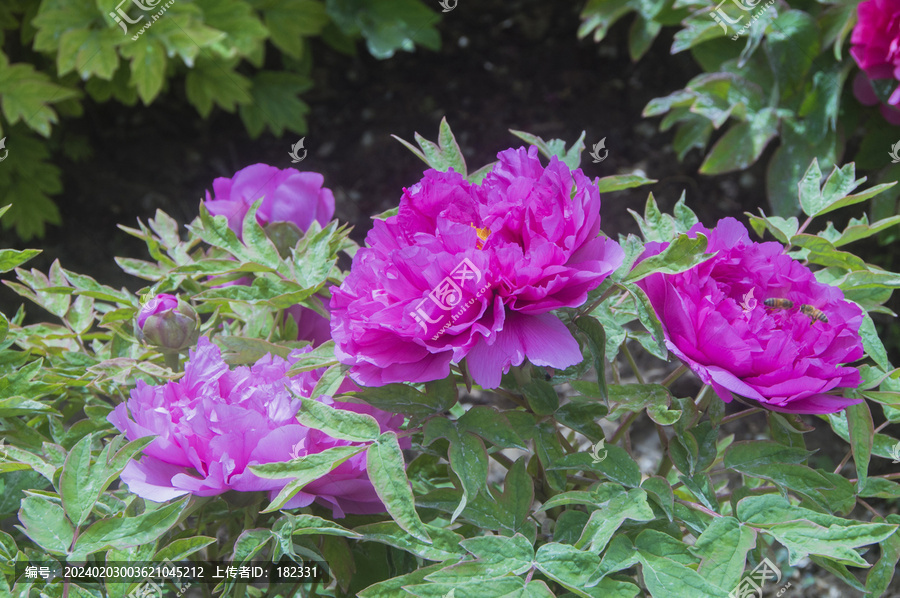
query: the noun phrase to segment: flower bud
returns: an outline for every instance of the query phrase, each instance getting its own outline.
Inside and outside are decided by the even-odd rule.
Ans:
[[[176,351],[192,346],[196,343],[199,332],[199,319],[195,310],[186,303],[169,294],[158,294],[141,307],[136,320],[136,336],[142,341],[165,350]]]

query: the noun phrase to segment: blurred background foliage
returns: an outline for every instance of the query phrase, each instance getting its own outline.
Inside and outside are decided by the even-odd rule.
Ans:
[[[308,106],[300,96],[312,87],[310,40],[318,38],[334,51],[353,55],[361,38],[370,54],[382,60],[400,50],[411,51],[418,45],[437,50],[441,41],[435,27],[439,15],[418,0],[176,0],[168,6],[157,0],[11,0],[5,0],[0,6],[0,132],[10,151],[0,175],[0,195],[13,203],[2,225],[14,229],[22,241],[44,236],[46,223],[61,224],[60,212],[51,197],[62,192],[61,173],[54,160],[60,153],[75,161],[90,156],[91,148],[84,136],[67,134],[60,121],[81,118],[87,104],[117,103],[127,106],[187,103],[205,120],[215,109],[238,114],[251,138],[267,130],[280,137],[285,131],[306,135]]]

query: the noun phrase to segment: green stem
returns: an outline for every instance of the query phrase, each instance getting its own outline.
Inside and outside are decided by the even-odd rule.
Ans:
[[[626,342],[624,342],[621,346],[628,362],[639,384],[645,384],[642,374],[641,374],[634,358]]]
[[[668,474],[673,464],[668,454],[666,452],[657,472],[657,475],[663,478],[663,479],[667,479]]]
[[[679,499],[676,499],[676,502],[680,503],[688,507],[693,509],[704,513],[714,517],[722,517],[724,516],[711,510],[706,507],[699,504]]]
[[[591,313],[602,303],[616,292],[618,291],[618,285],[614,284],[608,288],[599,298],[578,314],[575,318],[576,319]]]
[[[610,442],[612,444],[616,444],[628,430],[630,427],[640,414],[640,411],[631,412],[616,431],[613,436]]]
[[[171,352],[167,351],[163,353],[164,357],[164,362],[166,366],[174,372],[181,372],[181,362],[179,354],[176,352]]]
[[[661,383],[661,385],[668,388],[672,384],[685,373],[687,372],[689,368],[686,365],[682,364],[667,376]]]
[[[752,407],[750,408],[735,414],[730,415],[725,417],[721,420],[720,425],[723,425],[735,421],[744,417],[750,415],[763,411],[763,409],[758,407]]]

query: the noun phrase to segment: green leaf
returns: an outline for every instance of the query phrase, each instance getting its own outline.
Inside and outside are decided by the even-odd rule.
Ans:
[[[3,115],[10,126],[22,120],[28,127],[46,137],[50,136],[51,126],[58,121],[57,114],[49,105],[78,97],[79,91],[54,84],[45,73],[38,71],[30,64],[9,64],[5,55],[0,55],[0,87],[3,91],[0,103]]]
[[[532,145],[538,148],[539,152],[549,159],[555,156],[571,170],[575,170],[579,167],[582,153],[585,148],[584,141],[586,134],[583,130],[581,135],[571,147],[567,150],[565,145],[565,141],[560,139],[554,139],[546,141],[539,137],[525,132],[510,129],[510,133]]]
[[[264,21],[273,43],[286,54],[298,59],[303,53],[303,36],[310,36],[319,34],[328,22],[328,16],[322,3],[315,0],[275,0],[267,3],[264,12]]]
[[[418,0],[327,0],[327,12],[343,32],[349,35],[361,34],[366,39],[368,51],[379,60],[392,57],[397,50],[412,52],[416,43],[436,51],[440,45],[440,36],[434,26],[441,19]]]
[[[395,413],[402,413],[408,415],[428,416],[444,411],[444,406],[438,403],[438,397],[429,393],[423,393],[408,385],[402,384],[389,384],[381,387],[363,387],[355,395],[366,403],[383,410]]]
[[[688,270],[714,256],[705,252],[707,247],[708,239],[702,234],[698,233],[693,238],[683,234],[679,235],[659,254],[646,258],[635,265],[629,274],[623,281],[628,282],[636,282],[653,273],[675,274]]]
[[[880,544],[881,557],[870,570],[866,578],[865,589],[869,597],[883,596],[888,588],[896,570],[897,563],[900,559],[900,536],[896,532]],[[890,515],[887,522],[897,523],[897,515]]]
[[[757,535],[755,530],[732,517],[719,517],[713,519],[709,526],[698,538],[691,550],[693,554],[701,558],[701,562],[697,572],[707,581],[720,588],[733,588],[739,585],[746,561],[747,553],[755,547],[757,542]]]
[[[316,384],[311,393],[311,398],[315,399],[321,396],[332,396],[336,394],[338,390],[345,380],[349,367],[343,364],[335,364],[326,369]]]
[[[459,478],[463,491],[463,497],[459,506],[451,517],[451,522],[455,521],[464,508],[469,499],[478,495],[486,485],[488,472],[488,457],[482,440],[471,433],[462,433],[451,439],[448,453],[448,457],[451,467]]]
[[[668,351],[665,344],[665,336],[660,321],[655,312],[649,298],[641,288],[632,283],[626,283],[624,287],[634,298],[635,307],[641,323],[648,331],[652,336],[655,343],[656,351],[652,353],[661,359],[667,359],[668,355]]]
[[[830,166],[836,158],[835,154],[836,134],[830,130],[821,141],[815,141],[807,127],[787,119],[782,122],[781,144],[770,159],[767,171],[767,195],[775,213],[780,216],[787,217],[796,215],[800,208],[797,198],[798,180],[805,180],[805,176],[811,161],[816,160],[817,165],[815,170],[819,172],[817,186],[821,178],[821,172],[818,168],[819,161],[824,166]],[[818,193],[818,186],[814,192]]]
[[[868,476],[869,463],[871,458],[873,439],[875,433],[872,416],[866,400],[861,403],[847,407],[845,411],[849,427],[852,451],[857,474],[857,488],[859,492],[865,487]]]
[[[713,146],[700,168],[701,173],[709,175],[720,174],[731,171],[745,169],[755,163],[771,140],[777,135],[779,119],[775,109],[767,108],[752,115],[749,120],[733,125]]]
[[[476,405],[464,413],[457,421],[457,427],[460,432],[470,432],[484,439],[501,448],[516,448],[522,450],[527,450],[526,444],[512,428],[510,422],[504,414],[491,407]]]
[[[284,486],[263,512],[270,512],[280,509],[304,487],[311,482],[322,477],[359,452],[366,450],[367,446],[336,446],[319,452],[307,455],[285,462],[277,462],[250,466],[250,470],[259,477],[267,479],[276,479],[293,478],[291,482]]]
[[[591,587],[587,587],[592,573],[599,565],[599,557],[594,554],[578,550],[567,544],[549,543],[540,547],[536,554],[535,563],[537,569],[578,596],[585,598],[634,598],[639,592],[638,587],[631,583],[605,578]]]
[[[62,507],[46,498],[38,496],[27,496],[22,500],[19,512],[19,519],[25,527],[19,529],[38,545],[51,554],[58,555],[65,555],[71,546],[74,536],[74,528],[67,518]]]
[[[261,71],[253,77],[251,90],[252,102],[240,106],[240,115],[250,136],[254,138],[259,136],[267,125],[275,136],[281,136],[286,129],[304,135],[308,129],[306,116],[311,109],[299,96],[313,86],[312,80],[306,76],[295,73],[272,71]]]
[[[519,577],[505,577],[491,580],[472,580],[465,582],[459,582],[451,584],[443,583],[435,583],[407,586],[403,588],[405,592],[421,598],[483,598],[487,596],[501,596],[516,592],[524,587],[525,581]]]
[[[218,62],[201,56],[197,61],[194,67],[188,71],[185,80],[185,89],[188,100],[197,110],[200,115],[205,118],[210,115],[214,103],[227,112],[233,113],[238,105],[246,104],[252,101],[252,97],[250,93],[251,81],[231,68],[224,66]]]
[[[534,413],[538,415],[549,415],[555,412],[559,407],[559,396],[555,388],[550,384],[543,380],[534,379],[530,382],[521,388],[529,405]]]
[[[10,271],[31,259],[42,252],[41,250],[33,249],[18,250],[10,249],[2,249],[0,252],[0,273],[5,273]]]
[[[59,490],[66,513],[70,520],[80,527],[87,519],[91,512],[100,492],[91,471],[91,444],[94,437],[89,434],[76,444],[70,451],[67,457],[60,477]]]
[[[381,435],[380,425],[371,415],[356,413],[348,410],[331,407],[315,400],[299,396],[302,402],[302,407],[296,418],[300,423],[308,427],[323,431],[333,438],[355,442],[369,442],[378,439]]]
[[[286,359],[296,347],[273,343],[260,339],[243,337],[216,335],[212,340],[222,351],[223,360],[230,365],[246,365],[254,363],[267,354],[273,354]]]
[[[409,595],[402,588],[413,585],[420,584],[428,574],[435,572],[445,567],[456,563],[458,559],[454,558],[437,564],[426,567],[421,567],[407,574],[392,578],[369,586],[362,591],[357,593],[358,598],[396,598],[405,594]]]
[[[603,193],[633,188],[658,182],[657,180],[648,178],[640,174],[633,173],[622,175],[614,175],[603,177],[597,179],[598,192]]]
[[[603,448],[607,453],[607,457],[599,462],[595,462],[592,456],[587,453],[576,453],[567,455],[560,459],[556,460],[550,469],[575,469],[585,471],[594,471],[603,474],[609,479],[631,487],[640,487],[641,475],[639,466],[629,454],[623,448],[613,445],[607,445]]]
[[[510,575],[520,575],[531,568],[534,552],[531,544],[522,534],[517,534],[511,538],[499,536],[483,536],[465,540],[461,544],[478,557],[476,561],[463,561],[426,576],[427,581],[438,583],[465,583],[476,579],[487,580]]]
[[[772,441],[746,441],[733,443],[725,452],[723,465],[727,469],[733,469],[737,471],[741,471],[771,464],[794,464],[803,463],[812,453],[802,448],[783,445]]]
[[[614,534],[627,518],[636,521],[650,521],[654,519],[654,514],[647,500],[647,494],[643,489],[633,488],[611,500],[606,506],[592,512],[581,536],[575,544],[578,549],[586,548],[589,552],[602,552],[606,547]]]
[[[720,598],[728,597],[728,591],[716,586],[705,579],[696,571],[676,561],[644,552],[638,552],[638,558],[641,564],[644,582],[651,595],[655,598],[693,598],[697,596],[706,596]]]
[[[427,529],[416,511],[414,498],[406,475],[404,459],[395,433],[389,432],[381,435],[369,449],[367,455],[367,468],[370,479],[375,489],[394,521],[415,538],[428,544],[433,543]]]
[[[576,325],[584,334],[587,340],[592,354],[594,358],[594,366],[598,379],[597,383],[600,397],[607,402],[609,393],[606,380],[606,363],[605,359],[606,341],[606,335],[602,325],[597,319],[584,315],[575,320]]]
[[[70,555],[70,559],[78,561],[97,551],[109,548],[122,548],[154,542],[176,524],[188,501],[186,496],[185,498],[133,517],[118,517],[102,519],[94,523],[79,536]]]
[[[177,539],[155,553],[152,560],[155,562],[163,562],[166,560],[176,562],[180,561],[211,544],[216,542],[216,538],[201,536],[195,536],[193,537]]]
[[[271,268],[277,271],[282,265],[282,261],[277,249],[258,222],[257,213],[265,197],[260,197],[255,199],[243,218],[242,227],[242,241],[249,250],[252,261]]]
[[[765,531],[789,550],[790,562],[794,566],[804,556],[817,555],[850,565],[867,567],[868,563],[853,548],[880,542],[895,533],[899,526],[892,524],[866,523],[842,518],[791,505],[786,499],[779,495],[769,494],[761,496],[753,496],[742,499],[737,506],[737,518]]]
[[[73,70],[77,70],[79,76],[85,81],[94,76],[100,79],[111,80],[119,66],[118,48],[123,42],[123,36],[113,28],[101,29],[72,29],[66,32],[60,37],[57,61],[58,75],[63,75]]]

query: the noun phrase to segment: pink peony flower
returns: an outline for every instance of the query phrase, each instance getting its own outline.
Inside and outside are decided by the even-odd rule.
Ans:
[[[851,54],[869,79],[891,79],[900,80],[900,3],[895,0],[864,0],[857,7],[858,19],[851,36]],[[867,91],[858,78],[854,83],[854,91],[860,101],[867,105],[874,105],[870,96],[874,96],[869,83]],[[900,108],[900,87],[896,87],[888,100],[889,107]],[[899,120],[892,111],[883,106],[882,114],[891,122],[897,125]]]
[[[308,398],[321,372],[307,372],[289,379],[285,374],[304,350],[292,352],[288,361],[268,354],[252,366],[230,370],[222,359],[220,350],[205,337],[201,337],[187,364],[182,379],[159,386],[150,386],[140,380],[127,402],[117,406],[107,419],[131,440],[151,435],[159,435],[145,450],[141,461],[131,461],[120,476],[132,492],[148,500],[162,502],[190,493],[200,496],[218,495],[227,491],[269,491],[272,498],[291,480],[271,480],[258,477],[248,470],[249,465],[286,461],[335,446],[355,444],[332,438],[323,432],[305,427],[295,419],[301,403],[287,389]],[[365,455],[363,451],[342,464],[325,476],[310,483],[286,504],[285,508],[304,507],[315,501],[332,508],[336,517],[343,517],[345,513],[380,513],[385,509],[367,476]],[[329,397],[317,397],[319,401],[337,408],[372,415],[384,431],[397,430],[404,418],[365,405],[337,402]]]
[[[786,413],[832,413],[859,402],[829,393],[837,388],[855,387],[862,381],[857,368],[841,365],[864,357],[859,331],[863,316],[860,307],[843,299],[841,289],[817,282],[810,270],[784,253],[784,247],[776,242],[757,243],[750,241],[746,228],[734,218],[724,218],[712,232],[696,224],[688,234],[702,233],[709,238],[708,252],[717,252],[714,257],[683,273],[671,275],[655,274],[637,282],[646,292],[664,329],[667,347],[726,402],[732,401],[731,392],[759,402],[764,408]],[[639,261],[662,251],[668,244],[649,243]],[[811,318],[800,309],[804,304],[820,310],[827,321]],[[771,299],[785,299],[793,303],[792,307],[769,307],[764,302]]]
[[[376,386],[394,382],[420,382],[447,377],[450,363],[464,359],[474,380],[486,389],[498,386],[502,375],[528,358],[533,364],[563,369],[583,360],[578,343],[552,310],[583,305],[589,293],[623,262],[623,252],[616,243],[600,235],[600,198],[596,187],[579,169],[573,172],[554,157],[546,168],[541,165],[535,148],[502,151],[495,169],[478,185],[470,185],[459,173],[428,170],[420,182],[404,192],[397,215],[375,223],[365,246],[355,254],[350,274],[332,296],[332,332],[339,360],[352,366],[350,375],[360,384]]]
[[[242,222],[248,210],[257,199],[264,198],[257,213],[257,220],[262,227],[271,222],[292,222],[302,231],[306,231],[314,220],[324,226],[333,218],[335,204],[332,192],[323,186],[324,178],[319,172],[299,172],[291,167],[283,170],[264,164],[255,164],[239,171],[231,178],[218,178],[213,181],[214,199],[207,190],[205,204],[211,215],[223,215],[227,217],[229,226],[240,238],[242,234]]]

